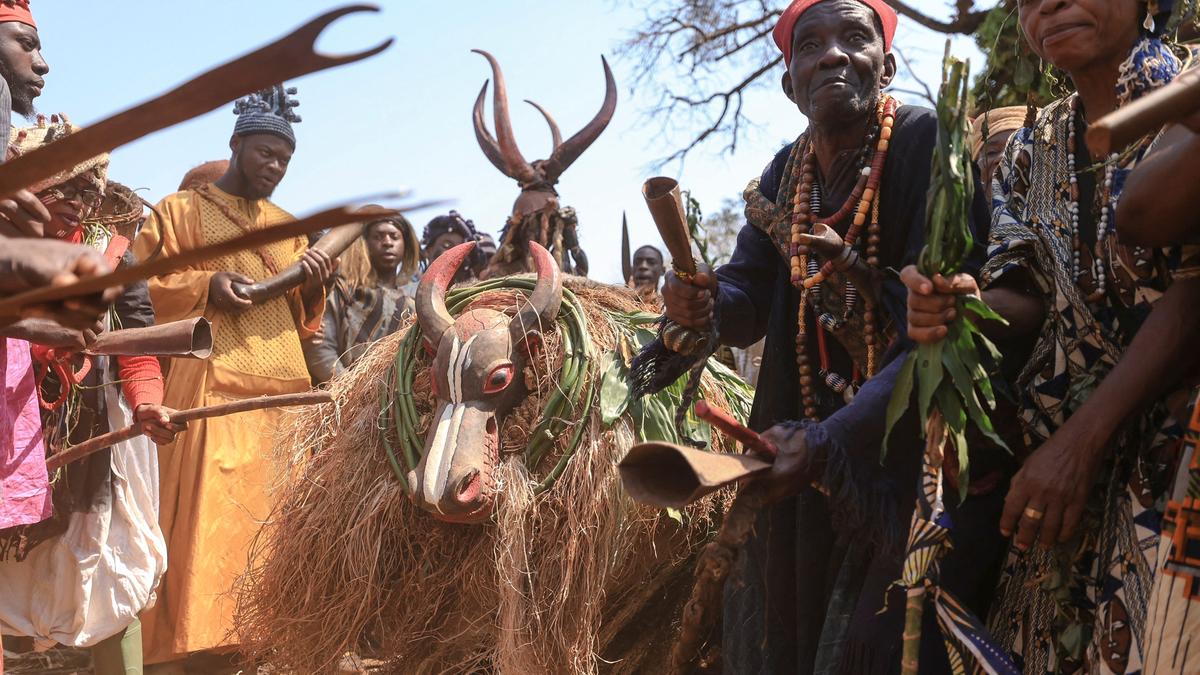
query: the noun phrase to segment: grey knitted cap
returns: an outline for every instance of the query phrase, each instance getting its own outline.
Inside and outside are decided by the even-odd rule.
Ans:
[[[238,117],[233,133],[238,136],[245,136],[257,134],[270,134],[282,138],[295,148],[296,140],[292,125],[301,122],[301,118],[293,111],[300,103],[293,97],[297,92],[296,88],[285,88],[282,84],[257,92],[237,101],[233,110]]]

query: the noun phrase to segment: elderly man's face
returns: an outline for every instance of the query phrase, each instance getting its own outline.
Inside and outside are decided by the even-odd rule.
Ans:
[[[990,190],[990,184],[1001,161],[1009,139],[1014,134],[1016,130],[1006,130],[992,134],[984,145],[977,162],[981,172],[981,179],[985,187]]]
[[[49,72],[50,68],[40,53],[41,45],[37,29],[20,22],[11,21],[0,23],[0,74],[9,84],[12,100],[12,110],[23,116],[31,116],[35,110],[33,102],[41,94],[45,84],[44,76]]]
[[[806,117],[823,127],[836,128],[860,122],[872,110],[880,90],[890,83],[895,73],[895,60],[891,54],[885,52],[880,23],[873,11],[863,3],[852,0],[828,0],[814,6],[802,14],[794,27],[792,57],[784,83],[784,91]]]

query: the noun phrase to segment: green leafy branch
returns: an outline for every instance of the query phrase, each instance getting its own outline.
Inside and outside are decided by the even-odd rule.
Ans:
[[[887,410],[887,434],[909,408],[914,387],[922,433],[949,439],[957,451],[961,497],[965,498],[969,482],[968,444],[966,436],[968,423],[973,423],[991,442],[1006,447],[995,431],[987,411],[995,409],[995,393],[980,351],[986,351],[995,363],[1000,357],[995,347],[980,330],[976,322],[981,319],[1005,322],[977,296],[959,297],[957,317],[948,327],[948,336],[939,342],[919,345],[905,360]],[[948,278],[960,271],[975,244],[968,221],[976,187],[968,144],[972,101],[968,79],[969,64],[952,57],[947,43],[942,82],[937,104],[938,136],[932,159],[930,184],[927,200],[926,242],[918,260],[918,269],[928,278],[940,274]],[[944,429],[930,430],[931,416],[935,425],[944,425]]]

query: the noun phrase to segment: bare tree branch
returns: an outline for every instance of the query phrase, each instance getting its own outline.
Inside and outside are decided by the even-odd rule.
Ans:
[[[901,15],[912,20],[925,28],[947,34],[971,34],[981,25],[991,8],[979,10],[974,9],[974,3],[970,0],[956,0],[956,15],[948,21],[940,20],[930,16],[899,0],[884,0],[890,5]]]
[[[691,151],[711,142],[722,141],[721,153],[734,153],[745,130],[755,125],[744,114],[745,95],[753,89],[768,84],[768,74],[783,62],[771,39],[771,33],[788,0],[618,0],[642,9],[646,19],[621,46],[620,54],[634,62],[634,88],[659,91],[656,102],[643,111],[645,117],[668,131],[686,133],[689,139],[662,160],[660,165],[684,160]],[[951,0],[948,18],[929,16],[910,2],[887,0],[901,15],[926,28],[948,34],[975,32],[997,0]]]

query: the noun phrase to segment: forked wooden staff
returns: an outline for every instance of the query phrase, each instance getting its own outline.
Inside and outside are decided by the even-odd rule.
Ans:
[[[308,392],[273,396],[267,396],[211,406],[178,411],[170,416],[170,421],[177,424],[246,412],[278,407],[315,405],[332,402],[332,395],[326,392]],[[47,470],[53,471],[68,464],[82,459],[101,450],[134,438],[142,434],[141,425],[135,424],[96,437],[56,453],[47,459]]]
[[[347,205],[329,209],[300,220],[261,230],[256,230],[226,241],[188,250],[172,256],[155,258],[142,263],[120,268],[109,274],[84,279],[69,285],[36,289],[0,300],[0,317],[19,316],[22,309],[34,305],[50,303],[97,294],[108,288],[119,286],[161,275],[234,252],[256,248],[279,241],[334,227],[360,222],[363,218],[363,213]],[[408,205],[401,209],[388,209],[371,212],[376,216],[397,214],[443,204],[439,200]]]
[[[279,40],[242,57],[206,72],[160,96],[108,118],[50,144],[0,165],[0,196],[4,196],[53,176],[58,172],[155,132],[199,116],[235,99],[294,78],[362,60],[382,52],[392,44],[392,39],[357,54],[329,56],[318,53],[314,46],[323,31],[336,20],[349,14],[380,11],[375,5],[357,4],[334,9],[318,17]]]

